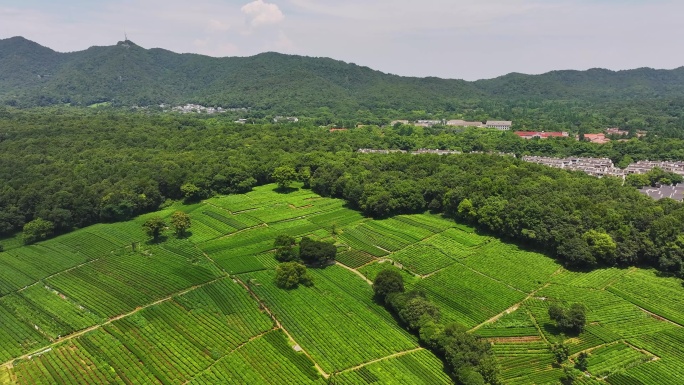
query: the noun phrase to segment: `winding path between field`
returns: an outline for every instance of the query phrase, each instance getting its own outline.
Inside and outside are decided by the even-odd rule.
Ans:
[[[301,347],[287,330],[286,330],[268,307],[247,284],[237,277],[232,278],[239,284],[245,288],[248,292],[268,315],[272,319],[276,326],[276,329],[282,330],[287,336],[291,343],[299,347],[301,352],[305,354],[311,361],[314,365],[318,372],[327,380],[331,375],[324,371],[320,366],[311,356],[308,352]]]
[[[372,286],[373,282],[368,279],[367,277],[357,270],[347,266],[341,263],[337,262],[336,261],[335,265],[342,267],[354,273],[360,277],[367,283]]]
[[[89,327],[60,338],[56,341],[42,347],[29,353],[14,358],[10,361],[0,364],[0,369],[11,368],[14,361],[20,359],[29,359],[33,356],[47,351],[63,343],[110,324],[125,317],[138,313],[140,311],[159,304],[170,300],[177,296],[182,295],[194,290],[211,284],[229,277],[227,275],[223,275],[217,278],[199,285],[196,285],[175,293],[151,303],[138,307],[130,312],[119,315],[109,319],[106,322]]]
[[[492,323],[496,321],[502,317],[515,311],[526,301],[535,296],[537,292],[538,292],[548,287],[551,283],[549,282],[531,292],[523,299],[502,312],[483,322],[470,329],[468,332],[473,332],[488,324]]]
[[[416,348],[396,353],[387,356],[369,361],[356,366],[339,371],[337,374],[353,371],[357,370],[366,366],[379,362],[394,358],[409,354],[415,352],[420,351],[425,349],[421,347]]]

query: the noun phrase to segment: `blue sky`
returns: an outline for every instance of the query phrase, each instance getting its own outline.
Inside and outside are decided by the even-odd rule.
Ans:
[[[684,1],[654,0],[432,0],[413,1],[399,0],[112,0],[50,0],[1,0],[0,5],[0,39],[20,35],[61,52],[82,50],[94,45],[111,45],[122,39],[125,31],[130,39],[146,48],[160,47],[177,52],[190,52],[216,56],[246,56],[266,51],[329,57],[370,67],[385,72],[409,76],[435,76],[470,80],[495,77],[511,72],[540,73],[558,69],[585,69],[599,67],[617,70],[642,67],[675,68],[684,65],[684,51],[677,48],[684,35],[684,24],[679,20],[684,11]]]

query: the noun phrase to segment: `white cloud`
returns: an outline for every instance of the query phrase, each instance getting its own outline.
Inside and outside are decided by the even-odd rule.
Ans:
[[[225,32],[229,30],[230,30],[230,24],[214,19],[212,19],[208,21],[207,30],[211,31],[212,32]]]
[[[256,0],[243,6],[241,10],[250,20],[250,25],[254,27],[271,24],[276,24],[280,22],[284,19],[284,15],[277,4],[267,3],[262,0]]]

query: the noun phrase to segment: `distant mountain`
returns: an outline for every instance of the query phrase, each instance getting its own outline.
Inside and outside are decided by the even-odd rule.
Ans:
[[[448,110],[455,105],[482,100],[550,99],[555,100],[616,100],[677,97],[684,96],[684,67],[673,70],[640,69],[617,72],[599,69],[584,71],[556,71],[541,75],[511,74],[494,79],[471,82],[447,79],[402,77],[331,59],[269,53],[248,57],[216,58],[193,54],[178,54],[162,49],[145,49],[128,40],[112,46],[94,47],[74,53],[59,53],[21,37],[0,40],[0,103],[21,106],[35,106],[59,104],[88,105],[107,101],[122,106],[192,103],[229,107],[248,107],[286,112],[301,112],[327,107],[334,111],[376,110],[389,108],[403,110]]]

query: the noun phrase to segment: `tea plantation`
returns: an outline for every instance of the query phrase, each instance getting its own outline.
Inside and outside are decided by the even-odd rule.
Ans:
[[[0,254],[0,384],[333,384],[452,384],[441,359],[424,347],[382,306],[374,302],[370,281],[384,268],[400,269],[407,287],[421,290],[439,309],[446,322],[457,322],[492,345],[504,384],[558,384],[565,375],[551,348],[558,343],[566,345],[570,364],[586,354],[586,369],[573,380],[577,384],[684,384],[684,290],[681,281],[638,268],[597,270],[587,273],[568,271],[551,258],[479,233],[450,219],[430,214],[403,215],[381,220],[371,220],[346,207],[342,200],[323,198],[301,187],[282,193],[269,184],[246,194],[217,197],[192,205],[178,204],[124,223],[95,225],[35,245],[10,247]],[[275,286],[274,238],[280,234],[333,242],[338,250],[335,264],[309,270],[314,286],[285,290]],[[142,222],[156,215],[167,219],[178,210],[188,213],[192,223],[186,237],[178,238],[168,230],[159,242],[150,242],[142,230]],[[581,303],[586,307],[587,325],[579,335],[565,335],[548,316],[549,305]]]

